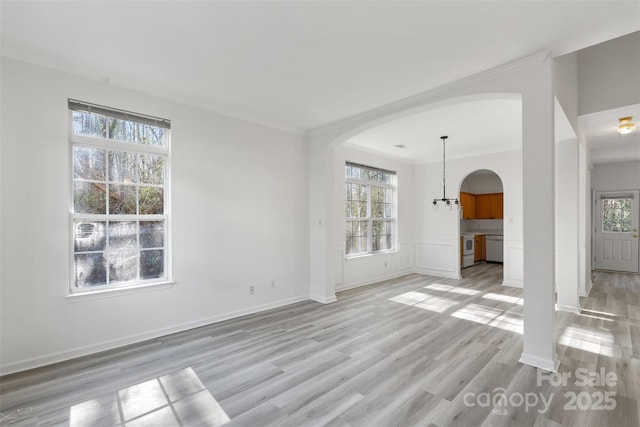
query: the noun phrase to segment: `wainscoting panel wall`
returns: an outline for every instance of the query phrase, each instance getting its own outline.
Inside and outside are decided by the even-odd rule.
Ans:
[[[523,241],[504,240],[504,274],[503,285],[523,288]]]
[[[459,240],[455,239],[442,239],[416,242],[416,249],[415,253],[416,265],[415,271],[419,273],[451,278],[459,278],[458,268],[457,263],[459,263]]]

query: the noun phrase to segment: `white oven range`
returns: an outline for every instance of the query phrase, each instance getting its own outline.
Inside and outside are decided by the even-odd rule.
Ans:
[[[468,234],[470,235],[463,235],[462,238],[463,249],[462,250],[462,258],[463,256],[462,267],[465,268],[474,265],[474,256],[475,252],[474,245],[474,235]]]

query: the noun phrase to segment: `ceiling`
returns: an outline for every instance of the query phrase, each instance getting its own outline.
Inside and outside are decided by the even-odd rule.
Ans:
[[[617,126],[619,118],[628,116],[632,116],[636,126],[640,126],[640,104],[630,105],[596,113],[579,116],[579,126],[584,135],[590,150],[591,160],[594,163],[602,163],[615,162],[629,160],[640,160],[640,131],[637,127],[631,134],[625,135],[621,135],[617,133]]]
[[[520,96],[512,96],[503,95],[492,99],[479,99],[447,105],[391,121],[360,133],[347,140],[347,144],[364,150],[372,151],[410,163],[442,162],[442,143],[441,136],[446,135],[446,159],[452,159],[476,156],[495,152],[519,149],[522,144],[522,112]]]
[[[600,1],[289,1],[99,1],[1,1],[1,50],[5,56],[115,84],[301,134],[534,53],[548,50],[557,56],[638,30],[640,2]],[[388,139],[408,145],[406,153],[421,149],[418,140],[438,138],[442,132],[450,133],[452,156],[457,155],[452,141],[466,140],[469,144],[492,143],[499,150],[509,143],[493,139],[472,142],[467,135],[486,128],[468,104],[448,109],[452,118],[445,119],[442,112],[434,113],[453,127],[436,126],[414,136],[400,130]],[[511,124],[515,113],[496,101],[491,110]],[[514,130],[503,121],[494,128],[506,137]],[[377,147],[389,143],[376,140]],[[392,132],[392,125],[380,132]]]

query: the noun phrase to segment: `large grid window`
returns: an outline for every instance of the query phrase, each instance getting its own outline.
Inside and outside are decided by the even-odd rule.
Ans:
[[[395,203],[396,173],[382,169],[346,162],[345,168],[346,202],[345,208],[346,228],[346,255],[356,255],[394,250],[395,240],[395,229],[396,207]]]
[[[168,245],[168,180],[170,121],[69,99],[73,205],[71,215],[72,231],[72,293],[100,289],[165,282],[170,279]]]

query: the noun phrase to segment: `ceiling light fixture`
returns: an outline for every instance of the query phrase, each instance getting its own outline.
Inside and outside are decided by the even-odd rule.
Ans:
[[[632,121],[632,117],[623,117],[619,119],[619,123],[617,128],[617,132],[622,135],[626,135],[629,134],[634,131],[635,127],[635,125]]]
[[[433,198],[433,209],[438,210],[440,201],[443,203],[446,210],[452,210],[454,204],[459,206],[459,199],[450,199],[446,197],[446,174],[445,167],[446,169],[445,148],[445,142],[448,136],[441,136],[443,148],[443,195],[441,199]]]

